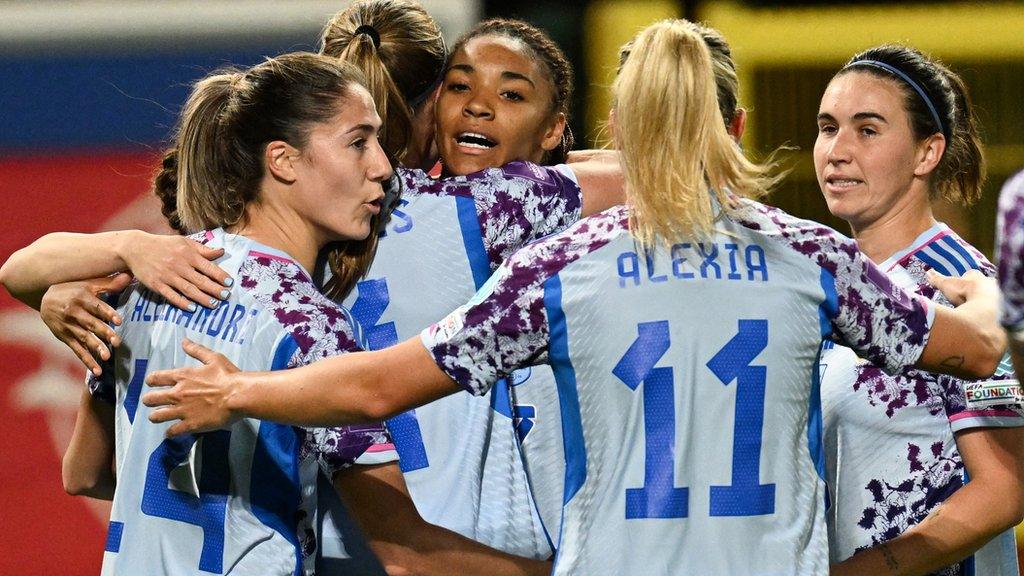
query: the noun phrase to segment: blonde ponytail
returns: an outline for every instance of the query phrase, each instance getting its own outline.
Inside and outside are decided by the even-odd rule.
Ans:
[[[652,246],[658,238],[669,243],[692,237],[704,238],[711,235],[716,215],[712,194],[726,210],[730,205],[728,194],[752,198],[763,196],[778,180],[771,163],[757,164],[746,159],[727,133],[719,106],[712,57],[698,27],[686,20],[667,20],[655,24],[642,31],[633,42],[629,55],[613,85],[615,125],[614,132],[622,157],[628,199],[631,206],[630,224],[633,235],[645,246]]]

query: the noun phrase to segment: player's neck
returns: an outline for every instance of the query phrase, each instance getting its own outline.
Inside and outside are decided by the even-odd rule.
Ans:
[[[851,222],[851,230],[860,250],[871,260],[876,263],[881,263],[898,251],[908,247],[919,235],[936,224],[930,204],[926,201],[923,205],[916,203],[909,203],[891,211],[882,217],[865,224],[858,224]]]
[[[317,240],[312,228],[290,211],[277,209],[271,204],[255,202],[247,205],[245,217],[239,224],[231,228],[229,232],[239,234],[287,254],[307,271],[312,271],[315,266],[317,254],[323,242]]]

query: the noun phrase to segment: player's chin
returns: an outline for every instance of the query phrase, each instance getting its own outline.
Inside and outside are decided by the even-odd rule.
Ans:
[[[455,175],[466,175],[476,173],[492,167],[499,166],[493,159],[476,156],[463,156],[445,165],[449,173]]]

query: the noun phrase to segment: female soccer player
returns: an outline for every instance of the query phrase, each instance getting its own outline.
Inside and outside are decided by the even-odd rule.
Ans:
[[[419,170],[400,170],[403,198],[383,236],[377,263],[347,303],[364,326],[371,347],[387,346],[412,335],[469,298],[510,251],[531,240],[562,229],[580,217],[620,201],[619,193],[603,193],[604,189],[620,190],[618,167],[595,162],[574,164],[573,171],[518,164],[457,179],[449,177],[518,160],[562,162],[572,141],[563,131],[572,87],[571,70],[560,50],[541,32],[519,21],[495,20],[480,24],[457,43],[437,106],[437,126],[447,178],[435,181]],[[544,530],[535,516],[513,425],[512,407],[506,387],[493,398],[456,397],[390,421],[412,496],[426,519],[506,551],[538,558],[550,558],[551,548]],[[410,106],[430,83],[396,79],[388,62],[413,62],[425,43],[407,37],[413,26],[394,24],[409,19],[406,2],[359,2],[335,17],[325,30],[323,51],[354,62],[380,80],[373,85],[377,100],[389,102],[388,113],[397,113],[398,101]],[[372,239],[342,248],[342,257],[332,262],[335,275],[327,285],[333,295],[345,295],[373,252]],[[389,132],[394,157],[406,160],[397,134]],[[158,183],[174,183],[167,175],[174,163],[167,163]],[[541,369],[531,379],[531,386],[544,386]],[[410,137],[405,150],[427,148]],[[39,263],[29,248],[21,260]],[[175,199],[173,190],[162,190],[165,202]],[[394,91],[398,85],[410,86],[396,98]],[[595,185],[609,179],[612,187]],[[173,208],[164,211],[173,222]]]
[[[559,49],[540,31],[519,21],[492,20],[481,23],[461,38],[454,47],[436,105],[437,139],[445,177],[436,181],[417,171],[398,171],[404,189],[402,199],[381,239],[371,270],[345,302],[365,330],[372,350],[393,345],[410,337],[471,297],[505,258],[524,243],[567,227],[582,215],[608,206],[595,204],[593,195],[582,194],[571,170],[508,162],[520,159],[549,164],[563,162],[571,142],[564,131],[572,87],[571,68]],[[552,551],[543,527],[537,518],[518,446],[508,382],[482,398],[465,395],[451,396],[388,420],[411,495],[425,519],[500,549],[536,558],[550,558]],[[545,386],[543,369],[529,375],[530,385]],[[554,387],[549,370],[546,385]],[[525,374],[512,381],[521,384]]]
[[[391,169],[375,138],[380,121],[356,71],[318,56],[286,55],[246,71],[212,76],[197,84],[184,109],[177,144],[180,167],[180,215],[204,243],[224,250],[223,263],[241,284],[218,308],[180,312],[138,285],[121,294],[117,306],[125,320],[118,330],[122,343],[103,377],[90,380],[92,396],[115,404],[117,481],[104,562],[104,574],[131,573],[159,566],[167,573],[220,572],[302,574],[316,543],[308,538],[312,513],[310,498],[317,461],[330,470],[346,465],[388,440],[383,427],[306,431],[251,419],[211,434],[166,440],[161,427],[148,423],[137,402],[146,371],[180,362],[176,341],[188,333],[244,364],[274,369],[302,365],[329,354],[357,349],[346,314],[317,293],[308,276],[319,248],[331,241],[364,238],[370,231],[369,218],[379,211],[383,194],[380,183],[390,175]],[[86,464],[111,460],[86,455]],[[73,443],[70,468],[78,467]],[[332,198],[329,211],[317,205]],[[282,234],[282,224],[291,227],[292,234]]]
[[[358,349],[349,314],[319,294],[308,273],[326,243],[366,238],[384,195],[381,185],[392,170],[375,137],[381,123],[357,70],[327,57],[299,54],[272,59],[247,72],[212,77],[198,84],[186,107],[177,144],[179,216],[186,227],[205,230],[196,236],[226,252],[222,263],[240,283],[227,300],[213,310],[180,312],[138,284],[120,297],[117,308],[124,321],[117,329],[122,342],[105,374],[91,383],[92,396],[116,401],[116,453],[96,454],[95,441],[110,424],[82,416],[65,465],[71,478],[108,475],[104,483],[113,486],[109,461],[118,465],[104,573],[132,573],[159,565],[166,573],[222,572],[262,574],[312,573],[316,543],[311,526],[317,461],[330,476],[351,463],[374,464],[391,441],[381,425],[310,431],[250,419],[211,434],[165,441],[162,427],[149,425],[137,404],[145,371],[179,362],[177,340],[186,335],[198,337],[242,364],[270,369],[300,365],[324,356]],[[396,567],[438,573],[456,569],[478,573],[543,573],[545,566],[506,556],[423,522],[410,505],[401,507],[401,486],[390,485],[377,467],[363,466],[364,473],[351,483],[363,496],[376,495],[373,505],[413,529],[409,539],[388,538],[382,544],[397,549],[391,556]]]
[[[852,349],[827,343],[822,353],[821,384],[827,470],[832,506],[828,515],[832,562],[844,561],[860,549],[878,546],[842,565],[843,573],[880,573],[921,574],[942,570],[942,574],[969,574],[1016,575],[1016,547],[1011,529],[1024,514],[1024,417],[1014,382],[1013,372],[1006,367],[990,380],[971,381],[915,370],[888,376],[879,365],[861,360]],[[848,221],[860,250],[901,287],[946,306],[950,303],[929,285],[926,275],[931,270],[955,277],[973,269],[993,277],[996,269],[977,251],[932,215],[931,202],[939,196],[966,206],[980,196],[985,170],[976,121],[963,82],[955,73],[910,47],[887,45],[858,53],[833,79],[822,97],[814,157],[818,180],[831,213]]]
[[[914,363],[937,369],[954,353],[966,359],[956,372],[981,373],[995,369],[1002,341],[995,323],[995,286],[970,275],[967,302],[956,310],[940,309],[902,292],[857,251],[855,243],[834,232],[742,197],[760,195],[772,181],[768,167],[747,162],[728,135],[717,102],[710,54],[698,31],[687,21],[665,21],[641,32],[614,86],[613,133],[622,154],[629,204],[588,218],[513,255],[470,302],[421,334],[388,349],[336,358],[287,373],[238,374],[221,359],[189,342],[187,349],[211,364],[150,375],[150,384],[175,387],[147,394],[156,422],[177,419],[170,434],[215,427],[249,413],[291,422],[359,421],[389,415],[463,389],[480,394],[521,366],[548,361],[556,373],[567,455],[565,510],[555,568],[557,574],[702,573],[739,574],[826,573],[828,564],[816,439],[813,380],[821,339],[833,335],[895,372]],[[959,332],[981,337],[962,344],[952,335]]]

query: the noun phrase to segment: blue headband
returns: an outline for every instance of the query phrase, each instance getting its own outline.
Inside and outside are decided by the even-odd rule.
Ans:
[[[908,75],[902,71],[895,67],[885,63],[873,60],[860,60],[849,64],[843,69],[845,70],[855,66],[868,66],[884,70],[889,72],[901,79],[915,91],[926,105],[938,129],[946,139],[947,147],[951,144],[950,135],[945,125],[942,121],[933,103],[923,88]]]

